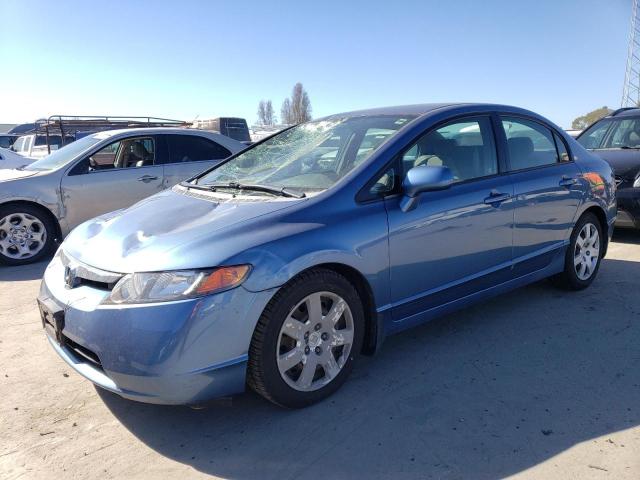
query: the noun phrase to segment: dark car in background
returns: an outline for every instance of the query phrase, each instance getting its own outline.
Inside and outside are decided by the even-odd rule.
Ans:
[[[582,146],[596,154],[608,162],[613,169],[617,190],[618,215],[615,226],[624,227],[640,228],[640,108],[621,108],[596,122],[582,132],[576,139]]]
[[[214,119],[202,120],[198,120],[194,122],[194,127],[201,129],[214,131],[240,142],[247,144],[251,144],[251,138],[248,126],[246,121],[244,118],[234,117],[219,117]]]

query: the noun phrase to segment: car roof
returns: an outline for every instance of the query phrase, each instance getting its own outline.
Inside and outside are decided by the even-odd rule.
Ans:
[[[334,118],[339,118],[361,116],[394,115],[404,115],[420,117],[429,115],[437,110],[442,110],[449,109],[456,110],[480,108],[484,109],[516,113],[525,113],[539,118],[539,114],[517,107],[506,105],[477,102],[450,102],[448,103],[431,103],[394,106],[359,110],[330,115],[319,120],[326,120]]]
[[[358,110],[330,115],[324,118],[352,116],[366,116],[389,115],[408,115],[419,116],[444,107],[455,105],[457,105],[452,103],[429,103],[425,104],[419,104],[395,106],[391,106]]]
[[[616,110],[606,117],[605,118],[609,117],[609,118],[613,117],[617,118],[622,117],[639,117],[640,115],[640,108],[635,108],[631,107],[633,108],[628,108]]]
[[[165,134],[177,134],[199,136],[206,137],[220,144],[235,153],[246,148],[245,144],[219,133],[191,128],[150,127],[148,128],[136,128],[105,130],[91,134],[94,138],[105,139],[115,137],[120,135],[127,136]]]

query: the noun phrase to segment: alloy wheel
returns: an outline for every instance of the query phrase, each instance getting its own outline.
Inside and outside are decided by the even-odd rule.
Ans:
[[[280,330],[276,352],[278,369],[285,382],[293,389],[306,392],[318,390],[336,378],[343,368],[349,357],[354,339],[354,323],[352,313],[346,301],[337,294],[330,292],[317,292],[307,296],[290,311]]]
[[[598,263],[600,252],[600,240],[598,230],[594,224],[590,223],[586,223],[581,230],[576,239],[574,253],[574,265],[577,277],[584,281],[589,279],[595,271]]]
[[[35,256],[45,247],[47,239],[47,232],[43,222],[34,216],[26,213],[12,213],[0,219],[0,254],[11,259],[18,260],[28,259]]]

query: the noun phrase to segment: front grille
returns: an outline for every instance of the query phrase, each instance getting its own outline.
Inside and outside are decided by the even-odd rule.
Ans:
[[[94,352],[89,349],[78,344],[67,337],[63,335],[62,336],[64,346],[74,354],[78,359],[90,364],[98,369],[102,370],[101,362],[98,356]]]
[[[80,286],[88,286],[100,290],[111,291],[115,285],[123,276],[123,274],[114,272],[107,271],[95,268],[82,263],[72,257],[63,251],[61,251],[61,259],[62,263],[65,268],[65,283],[68,288],[76,288]]]

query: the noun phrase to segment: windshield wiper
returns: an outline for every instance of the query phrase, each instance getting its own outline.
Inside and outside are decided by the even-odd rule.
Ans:
[[[621,149],[633,149],[635,150],[640,149],[640,147],[636,146],[634,147],[623,145],[625,146],[618,147]]]
[[[182,186],[186,188],[190,188],[195,189],[206,191],[216,191],[215,187],[214,187],[210,185],[201,185],[190,183],[186,181],[180,182],[180,186]]]
[[[264,192],[280,196],[300,199],[306,197],[306,193],[300,193],[292,191],[284,187],[274,187],[266,185],[252,184],[244,184],[236,182],[230,182],[226,184],[214,184],[198,185],[202,188],[207,187],[214,191],[220,188],[227,188],[241,190]]]
[[[230,182],[226,184],[203,184],[203,185],[191,183],[184,181],[179,184],[184,187],[206,191],[214,192],[219,189],[228,189],[254,191],[264,192],[280,196],[300,199],[306,197],[306,193],[300,193],[292,191],[284,187],[273,187],[265,185],[253,184],[243,184],[236,182]]]

